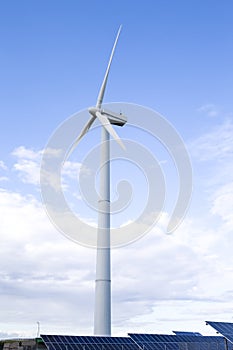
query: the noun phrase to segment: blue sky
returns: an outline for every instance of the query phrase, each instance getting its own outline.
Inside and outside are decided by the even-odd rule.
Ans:
[[[233,3],[229,1],[178,1],[70,1],[15,1],[0,2],[0,59],[1,65],[0,82],[1,147],[0,151],[1,221],[1,253],[0,304],[5,323],[0,323],[0,335],[34,335],[37,321],[41,321],[43,332],[64,332],[92,334],[93,288],[95,256],[94,251],[79,247],[58,234],[43,211],[38,184],[41,153],[53,131],[70,115],[95,104],[115,35],[120,24],[123,28],[114,58],[104,102],[128,102],[150,107],[165,116],[182,137],[189,151],[193,168],[193,198],[185,221],[171,237],[164,236],[163,232],[170,208],[165,208],[161,222],[140,242],[113,252],[113,328],[115,334],[125,334],[129,331],[168,332],[180,328],[192,331],[209,331],[204,325],[204,319],[232,321],[232,232],[233,170],[232,166],[233,142],[232,70],[233,54]],[[67,180],[75,184],[79,164],[73,159],[66,171]],[[169,192],[175,193],[171,168],[164,166]],[[165,156],[161,149],[159,156],[162,161]]]

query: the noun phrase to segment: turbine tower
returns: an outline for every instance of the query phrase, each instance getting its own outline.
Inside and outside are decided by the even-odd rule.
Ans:
[[[97,242],[96,267],[95,294],[94,329],[94,334],[101,336],[111,336],[111,248],[110,225],[110,142],[109,144],[110,135],[116,140],[123,149],[125,149],[123,144],[112,125],[123,126],[127,121],[124,115],[115,113],[102,108],[102,105],[110,68],[117,43],[121,31],[121,27],[120,25],[112,50],[106,71],[99,93],[95,107],[90,107],[88,110],[91,115],[90,119],[85,126],[70,150],[69,154],[73,151],[81,139],[88,131],[95,120],[98,119],[102,126],[101,130],[100,185],[98,205],[98,219]]]

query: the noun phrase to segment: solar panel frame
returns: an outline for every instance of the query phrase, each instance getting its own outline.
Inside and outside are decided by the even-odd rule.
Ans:
[[[138,350],[139,348],[140,347],[135,344],[118,344],[114,343],[104,344],[103,343],[99,344],[95,343],[83,344],[71,344],[53,343],[46,343],[47,349],[50,350],[106,350],[120,350],[118,349],[127,350]]]
[[[203,336],[201,333],[197,332],[182,331],[174,331],[172,332],[176,335],[180,335],[195,336]]]

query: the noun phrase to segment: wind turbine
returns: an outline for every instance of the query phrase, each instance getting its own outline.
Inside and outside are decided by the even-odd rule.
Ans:
[[[95,107],[90,107],[88,110],[91,115],[91,117],[72,146],[66,159],[77,145],[82,138],[88,131],[97,118],[102,125],[101,136],[100,185],[98,205],[98,220],[97,243],[96,268],[95,293],[94,329],[94,334],[102,336],[111,336],[111,251],[110,228],[110,142],[109,144],[110,135],[114,138],[123,149],[125,149],[123,144],[112,125],[123,126],[127,120],[124,115],[115,113],[102,108],[102,104],[111,64],[117,43],[121,30],[121,26],[120,26],[113,46],[108,64],[102,84],[99,93]]]

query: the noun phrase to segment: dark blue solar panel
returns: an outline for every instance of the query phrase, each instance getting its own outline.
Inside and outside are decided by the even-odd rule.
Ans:
[[[225,350],[224,337],[213,336],[181,335],[169,335],[147,334],[133,334],[129,333],[130,337],[145,350]]]
[[[218,322],[206,321],[206,323],[213,327],[216,330],[222,334],[224,333],[229,334],[233,334],[233,323],[225,322]]]
[[[129,336],[137,343],[143,343],[166,342],[166,343],[173,342],[208,342],[206,343],[213,342],[223,342],[223,337],[213,336],[206,336],[186,335],[172,335],[152,334],[137,334],[129,333]]]
[[[129,337],[110,337],[90,336],[76,336],[56,335],[41,335],[41,337],[45,343],[53,343],[74,344],[134,344],[131,338]]]
[[[207,343],[209,342],[183,342],[177,343],[173,342],[171,343],[153,343],[141,344],[145,350],[148,349],[153,350],[151,349],[166,350],[221,350],[219,349],[224,350],[224,345],[219,346],[218,342]]]
[[[210,325],[212,327],[218,332],[220,333],[228,340],[233,344],[233,323],[225,322],[218,322],[206,321],[206,324]]]
[[[219,346],[218,342],[214,343],[203,343],[199,342],[195,343],[191,342],[176,343],[174,342],[168,343],[164,343],[160,342],[162,343],[152,343],[140,344],[142,349],[145,350],[215,350],[224,349],[224,346],[220,347]]]
[[[127,337],[110,337],[88,336],[77,336],[55,335],[40,335],[45,344],[48,350],[138,350],[139,346],[135,344],[131,338]]]
[[[140,344],[142,349],[145,350],[179,350],[179,348],[178,344],[172,343],[148,343],[144,344]]]

